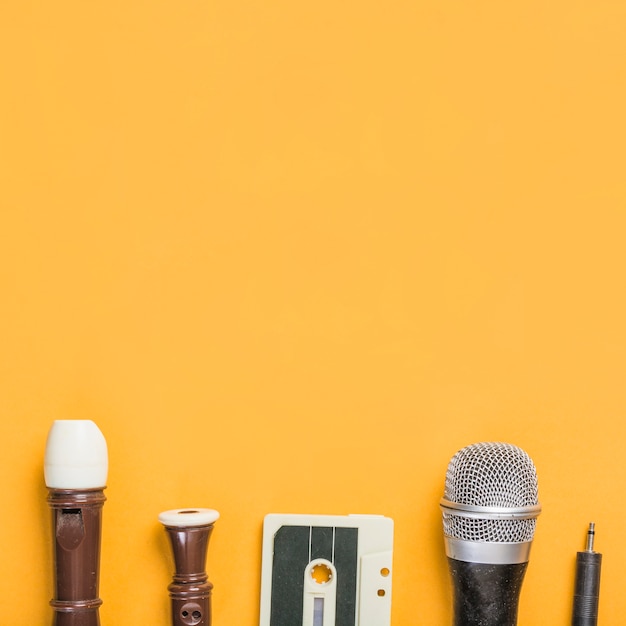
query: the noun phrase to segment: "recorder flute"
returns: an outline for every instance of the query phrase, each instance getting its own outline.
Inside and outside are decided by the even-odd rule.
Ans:
[[[174,556],[175,570],[172,583],[167,587],[170,593],[172,626],[211,626],[211,594],[213,585],[208,581],[205,565],[209,541],[215,522],[219,517],[219,513],[211,509],[177,509],[162,512],[158,517],[168,534]]]
[[[55,594],[50,603],[54,610],[53,626],[100,626],[99,608],[103,601],[99,598],[99,571],[102,507],[106,499],[103,492],[107,478],[108,462],[106,442],[98,427],[90,420],[56,420],[49,432],[46,447],[44,466],[46,484],[49,490],[48,501],[53,517]]]

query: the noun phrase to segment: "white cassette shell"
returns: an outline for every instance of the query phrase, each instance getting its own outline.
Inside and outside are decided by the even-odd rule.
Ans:
[[[281,514],[270,514],[264,518],[260,626],[283,626],[281,620],[272,615],[275,551],[275,537],[285,527],[308,527],[312,529],[334,528],[339,529],[358,529],[358,539],[356,552],[357,578],[355,597],[350,599],[355,603],[355,626],[390,626],[391,620],[392,559],[393,555],[393,519],[380,515],[350,515],[344,516]],[[309,626],[321,623],[325,626],[335,626],[335,617],[327,604],[341,601],[336,596],[338,587],[336,581],[331,580],[323,585],[311,583],[307,577],[308,573],[317,562],[328,563],[325,559],[309,559],[309,563],[294,571],[290,571],[289,576],[297,577],[304,581],[302,604],[302,615],[295,621],[289,622],[289,626]],[[323,621],[312,621],[313,601],[314,597],[323,598],[324,612]],[[311,594],[311,603],[305,599],[309,590]],[[341,572],[332,576],[341,577]]]

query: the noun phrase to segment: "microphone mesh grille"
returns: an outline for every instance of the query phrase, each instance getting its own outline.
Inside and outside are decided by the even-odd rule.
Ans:
[[[462,449],[454,455],[449,464],[446,475],[444,498],[454,503],[479,506],[517,507],[538,505],[538,490],[536,472],[533,462],[523,450],[511,444],[495,442],[473,444]],[[537,519],[489,519],[487,515],[482,519],[461,517],[448,510],[443,513],[444,533],[451,537],[467,541],[482,542],[523,542],[532,541]]]

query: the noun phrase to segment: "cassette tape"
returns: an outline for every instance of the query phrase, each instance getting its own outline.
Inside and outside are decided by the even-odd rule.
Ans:
[[[393,540],[393,520],[387,517],[374,515],[358,515],[338,516],[269,514],[264,519],[261,593],[260,626],[390,626]]]

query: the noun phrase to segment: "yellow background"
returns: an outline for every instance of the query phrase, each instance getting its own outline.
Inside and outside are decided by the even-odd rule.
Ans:
[[[445,625],[451,621],[451,597],[438,504],[448,459],[462,446],[482,440],[505,440],[525,448],[537,466],[543,508],[520,604],[520,624],[560,626],[570,622],[575,552],[583,548],[587,522],[597,522],[597,549],[604,553],[600,618],[602,624],[626,624],[623,584],[626,466],[624,459],[626,316],[624,232],[626,225],[626,4],[620,0],[491,1],[183,0],[5,0],[0,5],[0,426],[2,470],[0,525],[0,622],[12,626],[50,623],[52,587],[51,534],[42,467],[45,438],[54,418],[93,418],[108,438],[110,465],[102,544],[101,615],[104,625],[169,625],[167,588],[173,567],[158,512],[176,507],[207,506],[221,511],[208,556],[216,626],[252,626],[258,623],[262,516],[269,512],[386,514],[396,521],[392,625]]]

